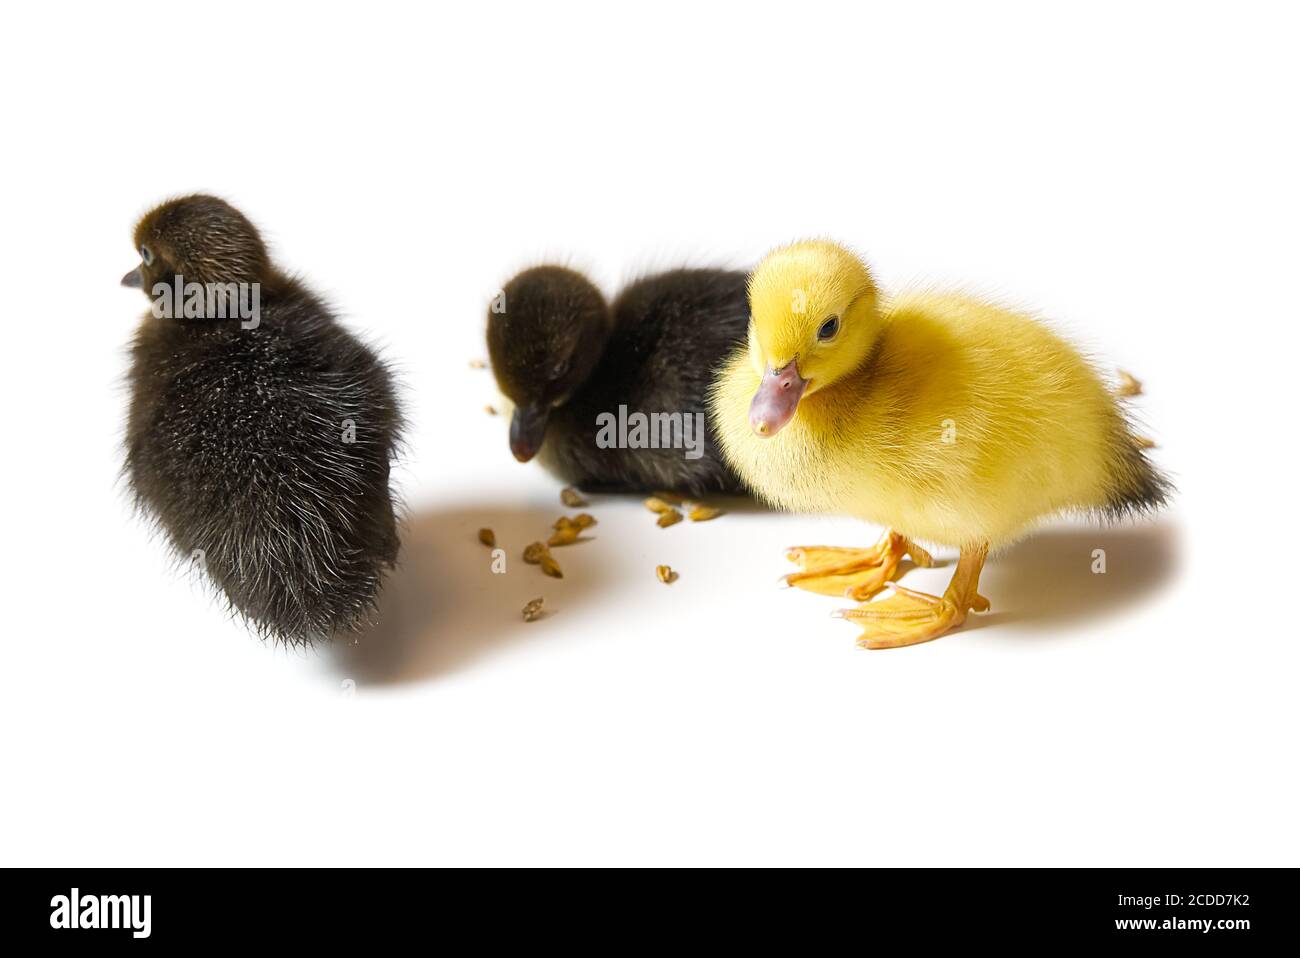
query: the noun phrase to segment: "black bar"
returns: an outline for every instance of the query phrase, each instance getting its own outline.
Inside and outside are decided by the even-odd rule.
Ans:
[[[819,875],[757,874],[704,875],[670,874],[550,877],[495,875],[486,880],[471,869],[453,875],[434,870],[56,869],[6,871],[2,926],[10,938],[38,945],[119,943],[143,948],[149,943],[217,945],[278,942],[306,945],[399,944],[458,929],[489,945],[516,934],[538,947],[588,943],[616,949],[656,943],[675,948],[755,940],[774,945],[790,937],[809,943],[847,934],[867,948],[890,941],[917,944],[1005,944],[1203,947],[1229,951],[1286,944],[1294,940],[1293,870],[1199,869],[871,869],[830,871]],[[71,928],[72,889],[80,909],[76,924],[117,924],[119,928]]]

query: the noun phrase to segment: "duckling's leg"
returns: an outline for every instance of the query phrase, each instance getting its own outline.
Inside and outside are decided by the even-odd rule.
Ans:
[[[855,609],[843,610],[836,614],[862,626],[863,631],[858,645],[871,649],[892,648],[916,644],[934,639],[964,623],[968,610],[983,612],[989,609],[989,601],[978,593],[979,576],[989,548],[985,545],[979,548],[962,550],[953,576],[943,596],[939,597],[908,589],[889,582],[895,594],[878,601],[866,603]]]
[[[796,547],[786,551],[787,558],[798,564],[801,571],[783,577],[786,584],[822,594],[850,597],[863,602],[877,593],[894,577],[899,563],[904,556],[909,556],[916,565],[928,568],[934,562],[928,553],[907,539],[887,529],[878,542],[868,549],[821,546]]]

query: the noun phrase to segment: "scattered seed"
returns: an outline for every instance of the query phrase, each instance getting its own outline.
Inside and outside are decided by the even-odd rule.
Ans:
[[[487,365],[485,361],[481,359],[472,359],[468,362],[471,369],[484,369]]]
[[[547,546],[561,546],[571,544],[578,540],[582,529],[571,523],[561,528],[557,528],[552,534],[547,542]]]
[[[495,536],[493,530],[489,528],[481,528],[478,532],[479,541],[490,548],[494,548],[496,544]]]
[[[560,496],[562,503],[566,506],[572,508],[579,508],[589,504],[587,500],[575,489],[571,487],[566,487],[561,491]]]
[[[653,493],[655,497],[673,505],[681,505],[684,501],[683,497],[675,493],[668,491],[657,491]]]
[[[670,584],[679,578],[678,573],[673,570],[669,565],[658,565],[656,568],[656,575],[661,583]]]
[[[541,596],[530,601],[522,608],[522,614],[524,622],[531,622],[541,617],[544,600]]]
[[[553,524],[554,532],[548,540],[548,546],[558,546],[570,544],[578,540],[582,531],[597,523],[595,518],[588,514],[583,513],[573,517],[561,516]]]
[[[496,408],[489,404],[484,407],[485,412],[489,415],[496,416],[497,412]]]
[[[682,513],[673,508],[669,507],[668,511],[662,512],[657,521],[657,525],[661,528],[666,528],[676,524],[683,519]]]
[[[562,572],[558,564],[550,554],[548,546],[540,542],[534,542],[525,548],[523,556],[526,563],[539,565],[544,573],[555,578],[563,578]]]
[[[657,496],[653,496],[644,500],[645,507],[651,511],[656,513],[663,514],[673,510],[673,505]]]
[[[693,522],[699,522],[708,521],[717,517],[723,514],[723,510],[697,503],[691,505],[691,507],[688,513],[688,518]]]

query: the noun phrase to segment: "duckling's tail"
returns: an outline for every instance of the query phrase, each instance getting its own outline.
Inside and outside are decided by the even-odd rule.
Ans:
[[[1110,488],[1106,501],[1099,510],[1103,517],[1112,521],[1127,517],[1151,513],[1167,504],[1175,491],[1172,482],[1148,459],[1143,441],[1137,438],[1126,420],[1119,416],[1111,439]]]

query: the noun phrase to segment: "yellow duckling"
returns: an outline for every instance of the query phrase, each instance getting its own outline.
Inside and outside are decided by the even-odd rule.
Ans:
[[[1064,511],[1082,511],[1109,518],[1151,510],[1164,503],[1172,488],[1146,457],[1115,397],[1089,362],[1071,346],[1032,318],[958,294],[913,293],[883,304],[867,266],[851,251],[830,241],[806,241],[771,251],[748,281],[752,317],[746,344],[722,368],[710,396],[714,427],[726,459],[757,495],[786,510],[848,514],[890,529],[869,550],[805,546],[787,554],[802,570],[786,578],[789,584],[828,594],[845,594],[865,604],[840,614],[863,626],[862,646],[887,649],[931,640],[962,624],[968,612],[989,609],[977,583],[988,552],[1022,537],[1042,518]],[[961,553],[952,579],[942,598],[906,589],[891,582],[904,555],[925,567],[931,558],[914,540],[956,547]],[[888,586],[894,595],[865,602]]]

